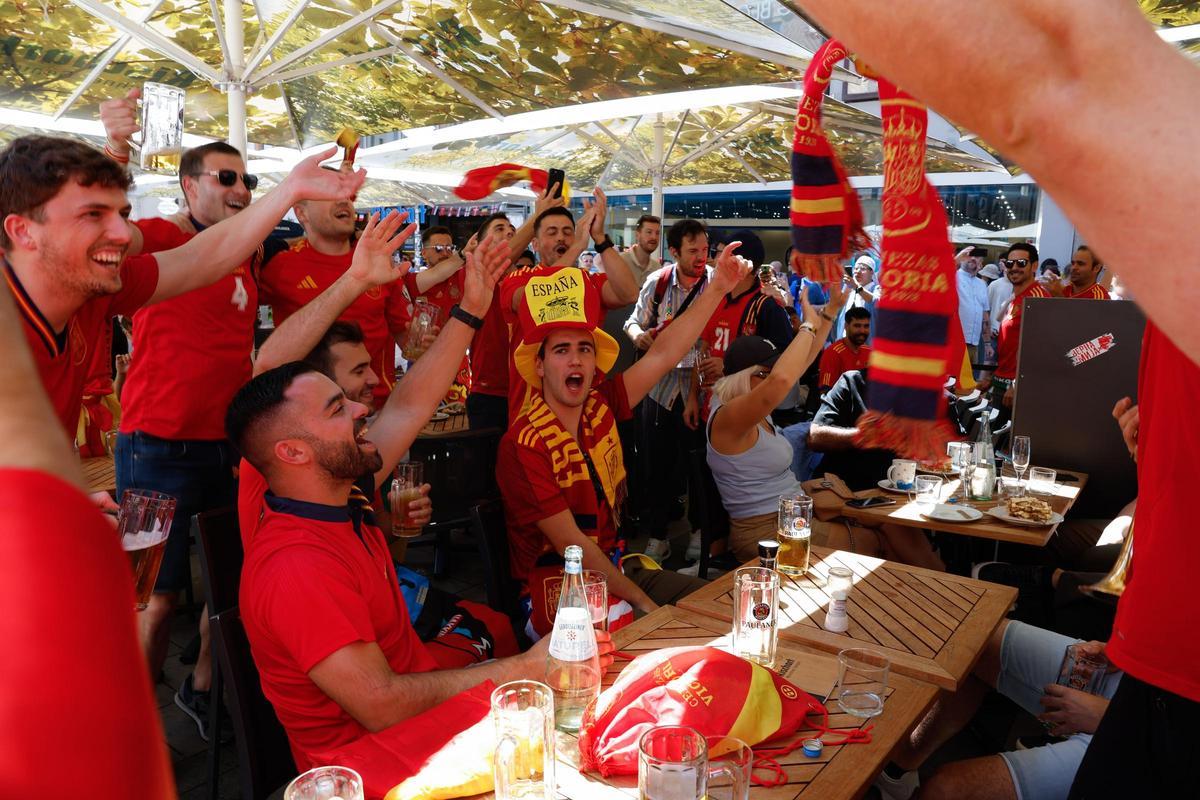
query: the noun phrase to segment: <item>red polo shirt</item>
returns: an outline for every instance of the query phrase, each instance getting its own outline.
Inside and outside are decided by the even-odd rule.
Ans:
[[[235,393],[252,375],[251,357],[258,302],[257,286],[248,261],[213,284],[139,310],[133,317],[133,356],[122,394],[122,433],[140,431],[160,438],[178,440],[225,440],[224,414]],[[136,222],[144,238],[144,253],[179,247],[195,236],[170,219],[154,218]]]
[[[1139,679],[1200,703],[1200,641],[1195,634],[1200,628],[1200,601],[1190,589],[1200,557],[1200,541],[1188,497],[1195,487],[1191,472],[1186,467],[1200,450],[1200,429],[1187,423],[1200,390],[1200,368],[1150,322],[1145,329],[1139,379],[1140,428],[1138,434],[1138,496],[1131,535],[1135,537],[1132,569],[1119,605],[1106,652],[1116,665]]]
[[[823,390],[829,389],[843,373],[853,370],[860,370],[867,369],[871,348],[865,344],[855,352],[851,347],[847,338],[841,338],[825,349],[821,356],[819,367],[819,387]]]
[[[146,662],[137,641],[131,568],[111,525],[78,489],[42,471],[0,468],[0,560],[6,575],[0,583],[0,605],[10,611],[0,616],[0,641],[7,643],[0,664],[0,769],[6,798],[97,796],[162,800],[175,797],[173,778]]]
[[[318,252],[304,239],[299,239],[286,250],[271,256],[262,269],[259,280],[262,301],[272,306],[276,326],[328,289],[351,265],[352,250],[340,255],[328,255]],[[358,323],[362,328],[372,367],[381,382],[374,392],[378,403],[385,401],[395,383],[395,346],[398,339],[402,341],[411,317],[411,301],[401,280],[384,286],[371,288],[354,301],[338,319]]]
[[[472,377],[471,392],[507,398],[509,385],[508,365],[509,341],[509,327],[500,305],[500,293],[498,289],[494,294],[488,310],[484,318],[484,326],[474,335],[469,354]]]
[[[150,254],[125,259],[120,268],[122,287],[117,293],[89,299],[77,310],[62,331],[55,331],[29,296],[6,261],[5,276],[23,324],[27,342],[33,355],[41,380],[56,414],[69,438],[75,439],[85,385],[91,369],[94,349],[109,343],[108,331],[113,316],[132,314],[153,297],[158,281],[158,263]]]
[[[1063,297],[1084,299],[1107,300],[1111,299],[1108,290],[1103,286],[1096,282],[1086,289],[1079,291],[1072,285],[1068,285],[1063,293]]]
[[[411,625],[384,535],[377,526],[367,495],[355,490],[346,506],[329,506],[276,497],[268,492],[266,481],[248,462],[242,461],[239,492],[239,519],[254,526],[243,530],[246,552],[240,587],[240,610],[264,691],[287,733],[299,771],[316,766],[310,754],[332,750],[352,742],[368,732],[312,681],[308,674],[317,664],[343,647],[360,642],[376,642],[396,674],[432,671],[438,667]]]
[[[505,276],[498,290],[501,310],[509,331],[507,362],[508,377],[509,419],[514,420],[526,410],[530,388],[516,368],[514,355],[522,340],[518,312],[513,310],[512,301],[514,296],[523,291],[530,278],[553,274],[564,266],[535,266],[516,270]],[[593,285],[595,291],[603,299],[602,290],[608,279],[607,275],[579,269],[580,274]],[[601,309],[606,312],[611,308],[601,300]],[[599,373],[597,379],[603,378]]]
[[[1027,298],[1050,297],[1051,293],[1041,284],[1035,281],[1023,291],[1012,298],[1008,314],[1001,324],[997,344],[997,363],[996,377],[1008,380],[1015,379],[1019,349],[1021,319],[1023,314],[1023,300]]]

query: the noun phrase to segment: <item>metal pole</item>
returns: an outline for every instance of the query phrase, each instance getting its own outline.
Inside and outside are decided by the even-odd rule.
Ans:
[[[652,214],[662,219],[664,215],[664,205],[663,184],[665,168],[664,155],[665,126],[662,113],[656,115],[653,129],[654,139],[654,145],[652,169]]]
[[[242,77],[245,65],[245,54],[241,0],[223,0],[223,9],[225,37],[228,50],[226,61],[229,69],[228,82],[226,86],[228,110],[228,143],[240,151],[245,158],[247,141],[246,118],[246,102],[247,86]]]

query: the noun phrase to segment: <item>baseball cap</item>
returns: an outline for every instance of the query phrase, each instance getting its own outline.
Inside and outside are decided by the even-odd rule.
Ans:
[[[771,366],[776,362],[783,352],[770,341],[762,337],[753,335],[745,335],[734,340],[725,354],[723,370],[726,376],[731,375],[754,366]]]

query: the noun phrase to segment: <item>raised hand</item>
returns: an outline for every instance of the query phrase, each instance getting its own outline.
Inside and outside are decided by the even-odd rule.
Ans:
[[[1037,718],[1049,726],[1049,732],[1055,736],[1067,736],[1077,733],[1094,733],[1109,704],[1108,699],[1072,688],[1054,684],[1050,684],[1044,687],[1044,694],[1039,703],[1047,710]]]
[[[556,196],[556,192],[560,189],[560,184],[556,182],[552,185],[548,185],[540,196],[536,198],[534,205],[534,217],[535,219],[545,211],[554,208],[564,206],[565,202],[561,196]]]
[[[713,288],[722,293],[728,293],[747,276],[753,267],[750,261],[736,255],[736,251],[741,245],[740,241],[729,242],[718,258],[711,284]]]
[[[850,293],[850,290],[845,282],[831,282],[829,285],[829,299],[826,306],[836,311],[844,307],[846,300]]]
[[[496,285],[511,263],[508,241],[494,235],[490,235],[477,246],[473,252],[467,254],[466,261],[463,295],[461,306],[464,311],[481,318],[487,313]]]
[[[305,159],[295,166],[281,184],[290,194],[293,202],[304,200],[329,200],[352,199],[365,181],[366,171],[362,169],[348,171],[325,169],[321,167],[321,162],[337,154],[338,148],[334,146],[322,152]]]
[[[100,118],[105,130],[110,150],[119,155],[128,155],[131,149],[129,141],[132,134],[140,130],[137,102],[142,92],[139,87],[130,90],[124,98],[115,98],[104,101],[100,104]]]
[[[349,276],[371,287],[379,286],[392,282],[406,273],[412,264],[406,261],[397,266],[393,260],[393,253],[416,231],[416,224],[410,224],[397,233],[398,228],[409,218],[407,212],[398,213],[393,211],[381,221],[378,213],[371,214],[355,248],[351,264],[347,272]]]
[[[593,193],[595,200],[592,205],[593,217],[590,227],[590,231],[593,242],[597,244],[601,243],[604,239],[605,235],[605,223],[607,208],[607,199],[605,194],[601,188],[598,186],[594,188]]]

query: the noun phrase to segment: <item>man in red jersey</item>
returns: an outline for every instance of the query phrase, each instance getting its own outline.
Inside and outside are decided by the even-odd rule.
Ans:
[[[1108,290],[1102,285],[1097,282],[1104,265],[1087,245],[1080,245],[1076,250],[1071,262],[1068,285],[1063,288],[1062,297],[1105,300],[1111,299]]]
[[[824,350],[821,356],[819,368],[819,387],[822,393],[831,388],[843,373],[853,370],[862,370],[867,368],[871,349],[866,343],[870,336],[871,316],[869,311],[862,307],[851,307],[845,311],[844,320],[846,334]]]
[[[0,636],[7,645],[0,663],[0,769],[6,797],[67,797],[92,792],[99,786],[106,797],[173,800],[175,793],[167,748],[144,661],[139,654],[132,611],[134,599],[128,561],[110,525],[82,492],[83,476],[42,387],[11,298],[0,291],[0,452],[0,569],[0,604],[9,611],[0,620]],[[65,756],[66,741],[82,743]]]
[[[422,254],[426,271],[442,265],[443,269],[454,269],[453,273],[439,282],[422,289],[418,279],[423,272],[408,271],[403,278],[406,291],[415,303],[422,300],[438,308],[439,324],[447,320],[450,309],[461,299],[463,286],[462,258],[454,245],[450,229],[444,226],[433,226],[422,232]],[[464,402],[470,391],[471,376],[469,359],[464,355],[459,371],[446,396],[446,402]]]
[[[1093,247],[1122,269],[1121,277],[1151,320],[1145,336],[1138,392],[1140,423],[1138,438],[1139,499],[1134,517],[1135,555],[1106,654],[1125,674],[1076,774],[1071,797],[1185,797],[1195,793],[1195,755],[1200,743],[1200,641],[1191,633],[1200,628],[1200,599],[1189,589],[1200,561],[1200,542],[1187,499],[1195,479],[1185,465],[1200,448],[1200,428],[1187,423],[1200,390],[1200,328],[1194,322],[1200,287],[1179,264],[1179,254],[1200,252],[1200,232],[1191,198],[1200,179],[1200,159],[1178,157],[1192,149],[1200,122],[1200,75],[1195,64],[1156,34],[1137,4],[1117,0],[1048,5],[1038,0],[966,5],[954,0],[895,0],[886,4],[856,0],[801,0],[804,9],[872,66],[1021,165],[1055,199]],[[1008,60],[980,59],[966,30],[1000,32],[1021,45]],[[920,30],[921,48],[915,56],[910,41],[895,32]]]
[[[1001,325],[997,345],[997,368],[990,385],[993,405],[1011,407],[1015,397],[1023,301],[1027,298],[1043,298],[1053,296],[1036,278],[1038,261],[1038,251],[1032,243],[1019,243],[1011,246],[1001,262],[1013,287],[1013,297]]]
[[[335,383],[301,362],[291,362],[259,374],[236,395],[227,415],[227,432],[245,458],[238,507],[245,524],[246,559],[241,582],[240,607],[263,686],[289,736],[298,768],[313,767],[313,756],[398,723],[482,681],[500,682],[544,674],[545,649],[461,670],[439,670],[410,623],[382,531],[376,523],[370,499],[437,406],[490,300],[496,279],[507,266],[508,248],[499,240],[486,240],[469,259],[462,302],[427,353],[413,368],[366,430],[367,407],[349,400]],[[398,242],[370,221],[358,249],[370,262],[366,284],[377,285],[399,277],[390,259]],[[339,284],[347,293],[362,292],[365,285],[358,272]],[[341,302],[340,289],[322,295],[325,302]],[[316,313],[311,306],[298,313]]]

